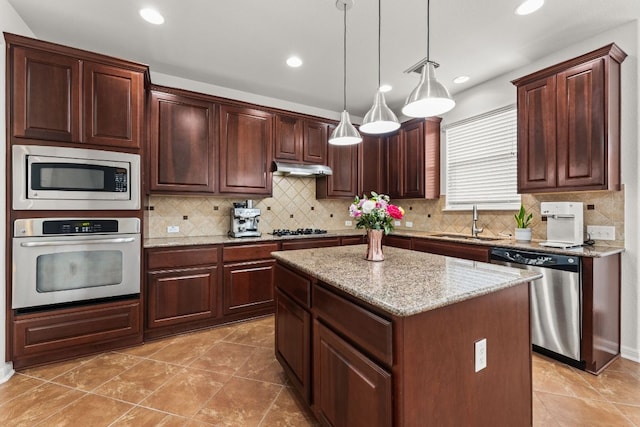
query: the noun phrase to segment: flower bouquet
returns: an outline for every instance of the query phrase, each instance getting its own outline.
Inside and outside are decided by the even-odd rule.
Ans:
[[[360,229],[363,228],[367,230],[368,243],[367,254],[365,259],[373,261],[382,261],[384,258],[382,251],[382,233],[389,234],[394,228],[393,221],[402,219],[404,215],[404,211],[401,207],[391,204],[389,196],[372,192],[370,198],[365,195],[361,198],[356,196],[353,203],[349,207],[350,216],[356,220],[356,228]]]

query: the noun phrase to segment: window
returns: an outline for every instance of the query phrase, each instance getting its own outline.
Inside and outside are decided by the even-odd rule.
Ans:
[[[446,210],[468,210],[475,204],[482,209],[498,210],[519,209],[521,200],[517,190],[517,108],[513,105],[449,125],[445,128],[446,148]]]

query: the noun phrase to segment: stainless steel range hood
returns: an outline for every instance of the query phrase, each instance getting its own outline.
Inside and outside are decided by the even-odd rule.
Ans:
[[[272,171],[275,175],[296,176],[321,176],[332,175],[332,171],[330,167],[325,165],[291,163],[275,161],[272,164]]]

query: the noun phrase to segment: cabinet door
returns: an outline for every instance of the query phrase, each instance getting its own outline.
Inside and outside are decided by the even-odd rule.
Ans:
[[[354,198],[358,191],[358,145],[341,146],[333,145],[328,145],[328,164],[332,170],[332,175],[324,177],[317,178],[316,195],[317,198]]]
[[[534,192],[543,189],[556,188],[556,76],[546,78],[518,87],[518,193]]]
[[[217,267],[212,267],[162,271],[147,273],[147,326],[151,328],[178,324],[198,320],[212,318],[216,316]]]
[[[422,198],[425,194],[424,188],[425,180],[424,176],[425,170],[425,151],[424,122],[420,121],[406,126],[402,129],[403,141],[403,152],[402,161],[403,165],[402,172],[402,196],[408,198]]]
[[[301,161],[302,155],[303,129],[303,125],[302,120],[298,118],[279,114],[275,118],[274,160],[281,160]]]
[[[274,295],[272,273],[275,263],[275,259],[261,261],[226,264],[224,266],[223,305],[223,310],[225,315],[229,314],[255,311],[268,309],[272,309],[274,304]]]
[[[370,195],[372,191],[381,194],[387,194],[386,186],[385,163],[385,141],[384,137],[364,135],[362,145],[362,152],[360,168],[362,186],[360,194]]]
[[[141,141],[144,105],[144,90],[143,73],[91,62],[84,62],[83,68],[84,108],[83,118],[84,130],[84,142],[92,144],[118,147],[139,148]]]
[[[311,390],[310,368],[311,364],[310,348],[311,326],[311,314],[277,289],[275,336],[275,348],[277,358],[290,372],[289,378],[308,404],[310,402]]]
[[[328,136],[328,124],[322,122],[310,120],[304,120],[303,154],[302,159],[304,163],[325,164],[326,162],[326,156]]]
[[[490,248],[486,246],[472,245],[462,243],[446,242],[428,239],[413,239],[412,249],[418,251],[431,253],[465,259],[483,262],[490,262]]]
[[[151,96],[150,115],[150,191],[193,192],[211,193],[215,191],[215,104],[183,96],[153,91]]]
[[[597,60],[573,67],[557,75],[557,171],[557,187],[583,187],[606,188],[606,156],[605,149],[607,145],[605,96],[605,59],[601,58]]]
[[[71,57],[28,48],[14,47],[11,52],[13,69],[12,82],[12,134],[16,137],[55,141],[80,142],[80,111],[81,105],[80,82],[80,61]]]
[[[402,147],[402,131],[400,131],[386,138],[386,157],[387,161],[386,176],[386,190],[388,195],[392,198],[397,198],[401,197],[403,192],[402,183],[402,176],[403,172],[402,161],[403,152]]]
[[[362,353],[341,338],[317,320],[314,320],[314,350],[314,401],[316,417],[323,423],[334,427],[373,426],[387,427],[392,425],[392,381],[391,374],[383,369]]]
[[[271,195],[272,187],[272,182],[270,169],[272,156],[273,132],[273,117],[270,113],[255,109],[227,106],[220,106],[220,164],[219,192],[224,193]]]

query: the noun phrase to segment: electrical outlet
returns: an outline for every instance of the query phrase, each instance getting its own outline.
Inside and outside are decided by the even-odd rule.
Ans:
[[[587,232],[590,239],[597,240],[615,240],[615,226],[603,226],[587,225]]]
[[[407,225],[405,226],[409,228],[413,227],[413,222],[409,221],[406,221],[405,225]]]
[[[475,372],[478,372],[483,369],[487,368],[487,342],[485,337],[475,343]]]
[[[394,226],[401,226],[401,221],[396,221],[398,220],[394,221]]]
[[[179,226],[168,226],[167,228],[167,232],[170,233],[178,233],[179,231]]]
[[[345,221],[345,226],[352,226],[352,221],[348,220]]]

